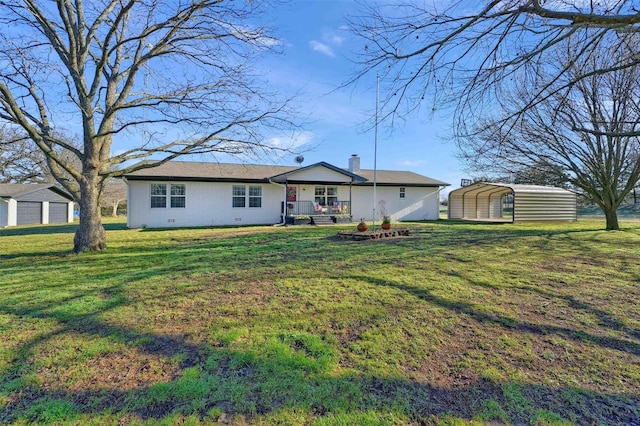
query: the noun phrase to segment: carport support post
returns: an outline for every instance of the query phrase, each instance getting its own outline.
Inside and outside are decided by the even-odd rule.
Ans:
[[[515,223],[516,211],[516,198],[515,191],[511,190],[512,196],[512,206],[511,210],[512,216],[511,223]]]

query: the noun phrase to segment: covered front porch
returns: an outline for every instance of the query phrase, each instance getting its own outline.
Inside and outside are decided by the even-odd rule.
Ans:
[[[270,178],[270,182],[282,185],[284,190],[283,199],[281,203],[281,214],[286,224],[315,224],[350,223],[352,216],[352,186],[354,182],[364,182],[366,179],[350,171],[339,168],[324,162],[305,167],[301,167],[274,177]]]
[[[351,210],[351,201],[345,200],[337,200],[330,203],[324,204],[311,201],[289,201],[281,203],[281,212],[285,218],[285,223],[290,224],[322,224],[351,223],[352,219]]]

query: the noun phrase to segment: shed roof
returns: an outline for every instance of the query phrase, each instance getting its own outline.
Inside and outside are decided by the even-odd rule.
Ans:
[[[70,194],[56,185],[51,183],[46,183],[42,184],[0,184],[0,197],[5,198],[15,198],[24,196],[37,191],[46,190],[51,190],[71,200],[73,199]]]
[[[288,166],[224,163],[177,161],[172,161],[153,167],[154,161],[143,161],[141,165],[150,166],[125,175],[128,180],[182,180],[205,181],[258,181],[267,182],[272,178],[285,176],[299,170],[322,166],[343,173],[347,176],[354,176],[354,184],[373,184],[373,170],[362,169],[356,174],[350,172],[346,169],[339,168],[324,162],[316,163],[302,168],[298,166]],[[431,186],[444,186],[450,184],[408,171],[398,171],[376,170],[376,183],[382,185]]]

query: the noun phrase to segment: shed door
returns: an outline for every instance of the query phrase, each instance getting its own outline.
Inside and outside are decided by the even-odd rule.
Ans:
[[[66,223],[68,219],[68,203],[49,203],[49,223]]]
[[[40,224],[42,223],[42,203],[38,202],[32,202],[22,201],[17,203],[17,225]]]

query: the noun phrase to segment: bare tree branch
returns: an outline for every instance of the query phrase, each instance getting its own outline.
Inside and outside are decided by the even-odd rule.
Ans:
[[[571,40],[576,49],[567,60],[567,65],[586,60],[597,48],[617,52],[621,34],[640,31],[640,13],[632,0],[619,0],[607,2],[516,0],[495,1],[475,3],[466,1],[434,2],[429,6],[425,2],[410,1],[398,3],[364,5],[362,13],[349,19],[351,31],[363,41],[362,51],[356,53],[356,62],[361,68],[345,85],[362,81],[366,76],[378,73],[381,77],[381,119],[391,123],[419,111],[427,104],[429,111],[455,105],[454,128],[466,127],[494,112],[494,105],[504,94],[516,88],[529,65],[539,61],[567,40]],[[580,73],[564,87],[541,84],[522,107],[523,111],[590,76]],[[640,55],[630,52],[603,68],[591,70],[591,74],[604,74],[639,65]],[[556,69],[555,80],[564,76],[565,68]]]
[[[37,183],[52,182],[53,178],[48,171],[45,157],[42,153],[29,138],[13,129],[0,129],[0,183]]]

